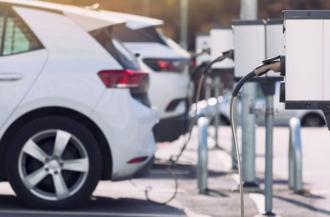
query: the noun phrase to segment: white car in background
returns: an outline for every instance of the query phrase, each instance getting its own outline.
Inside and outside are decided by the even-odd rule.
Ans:
[[[163,24],[162,20],[155,19],[141,16],[115,12],[104,11],[100,11],[102,14],[126,20],[126,25],[119,25],[114,28],[114,36],[124,43],[126,47],[140,58],[142,65],[150,71],[150,82],[149,95],[152,105],[156,107],[160,116],[160,121],[155,127],[155,136],[157,141],[172,141],[176,139],[181,135],[186,133],[188,129],[188,99],[192,93],[192,88],[190,84],[189,66],[190,54],[171,39],[164,36],[157,28]]]
[[[295,117],[299,118],[302,126],[309,127],[323,127],[326,123],[324,117],[323,112],[319,110],[286,110],[284,103],[280,103],[280,87],[279,82],[276,86],[276,93],[274,97],[274,126],[288,126],[290,118]],[[229,92],[223,96],[219,97],[219,103],[218,107],[220,114],[220,118],[223,125],[230,125],[230,103],[231,93]],[[259,87],[257,91],[257,96],[255,104],[256,121],[259,126],[263,126],[265,121],[265,99]],[[207,106],[206,100],[202,101],[198,103],[198,114],[205,116],[212,116],[215,114],[216,102],[215,97],[208,100],[210,106]],[[241,110],[241,105],[238,101],[237,106],[238,114]],[[240,121],[241,115],[238,115],[238,121]]]
[[[2,40],[0,58],[0,111],[0,181],[9,181],[18,198],[26,205],[39,208],[67,208],[79,205],[88,199],[100,180],[121,180],[131,178],[146,167],[152,161],[155,150],[155,143],[152,130],[158,119],[157,112],[150,108],[147,96],[148,74],[141,72],[137,64],[133,62],[128,63],[130,58],[126,56],[119,42],[106,40],[111,49],[105,49],[102,39],[108,34],[105,27],[122,23],[124,21],[102,17],[99,13],[71,6],[28,0],[0,0],[0,31]]]

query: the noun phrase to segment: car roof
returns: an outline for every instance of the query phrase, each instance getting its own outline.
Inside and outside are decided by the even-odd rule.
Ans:
[[[110,17],[116,17],[125,20],[126,24],[127,27],[134,30],[139,29],[156,26],[160,26],[164,24],[164,21],[159,19],[152,18],[138,15],[124,13],[118,12],[109,11],[103,10],[99,10],[101,13],[106,15]]]
[[[34,8],[41,10],[52,11],[59,12],[70,18],[79,25],[86,30],[90,31],[104,27],[113,25],[124,24],[125,20],[118,17],[112,16],[110,17],[96,11],[91,10],[75,6],[55,3],[45,2],[37,0],[0,0],[0,3],[5,3],[10,4],[14,6],[20,6]]]

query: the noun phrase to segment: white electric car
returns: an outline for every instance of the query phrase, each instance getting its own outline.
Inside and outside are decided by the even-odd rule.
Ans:
[[[150,108],[147,96],[148,74],[141,72],[137,64],[126,53],[117,41],[109,40],[107,27],[120,23],[114,19],[105,18],[98,13],[70,6],[27,0],[0,0],[0,31],[1,35],[0,76],[0,180],[9,181],[18,198],[29,206],[41,208],[66,208],[75,206],[87,200],[100,180],[117,180],[128,179],[140,172],[152,161],[155,150],[155,143],[152,129],[158,120],[157,112]]]
[[[114,28],[114,36],[123,42],[128,49],[139,57],[143,66],[150,70],[150,84],[149,93],[151,104],[157,108],[160,116],[160,121],[155,127],[155,136],[157,141],[172,141],[176,139],[181,135],[187,132],[188,128],[188,98],[192,93],[192,88],[190,84],[189,66],[190,54],[172,40],[164,36],[157,28],[163,24],[162,20],[155,19],[141,16],[115,12],[101,11],[100,12],[110,17],[116,17],[126,20],[126,25],[119,25]]]

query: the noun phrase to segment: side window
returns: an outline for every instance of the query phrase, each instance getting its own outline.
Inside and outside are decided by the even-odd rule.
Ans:
[[[5,21],[6,11],[1,8],[0,9],[0,43],[1,41],[0,46],[0,51],[2,51],[3,41],[4,29],[5,25]]]
[[[43,48],[42,44],[40,42],[29,28],[19,16],[11,10],[9,10],[6,16],[2,16],[3,12],[2,11],[0,22],[2,22],[2,36],[1,41],[2,39],[1,55],[4,56],[16,54],[35,50]]]

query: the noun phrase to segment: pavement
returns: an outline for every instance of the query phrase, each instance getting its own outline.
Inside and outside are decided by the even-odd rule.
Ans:
[[[177,166],[169,171],[169,165],[165,160],[179,151],[185,139],[184,137],[172,143],[164,143],[158,144],[158,150],[156,156],[157,160],[151,171],[150,175],[146,178],[120,182],[101,182],[87,205],[74,210],[51,211],[47,210],[31,210],[23,207],[17,200],[8,183],[0,183],[0,217],[5,216],[15,217],[22,216],[45,216],[50,217],[69,216],[96,217],[107,216],[130,217],[179,217],[183,216],[196,217],[238,217],[240,212],[239,207],[239,194],[232,189],[237,189],[237,175],[231,172],[231,160],[230,156],[231,144],[231,135],[229,127],[221,127],[219,139],[222,150],[214,148],[213,134],[214,130],[210,128],[209,149],[209,169],[208,192],[205,196],[198,193],[196,179],[197,145],[198,131],[194,130],[192,139]],[[321,217],[330,216],[330,171],[326,163],[330,152],[330,134],[325,128],[317,129],[302,129],[304,156],[304,186],[307,194],[298,195],[289,190],[287,180],[288,140],[288,128],[275,128],[274,133],[274,209],[276,213],[284,217],[294,217],[298,216]],[[245,192],[245,216],[255,216],[263,211],[264,198],[262,192],[263,187],[264,151],[264,128],[257,128],[257,176],[260,183],[260,189],[254,192]],[[162,205],[149,201],[165,202],[173,193],[175,183],[173,179],[173,172],[178,179],[178,193],[175,199],[168,204]],[[148,189],[150,201],[146,199],[145,190]]]

